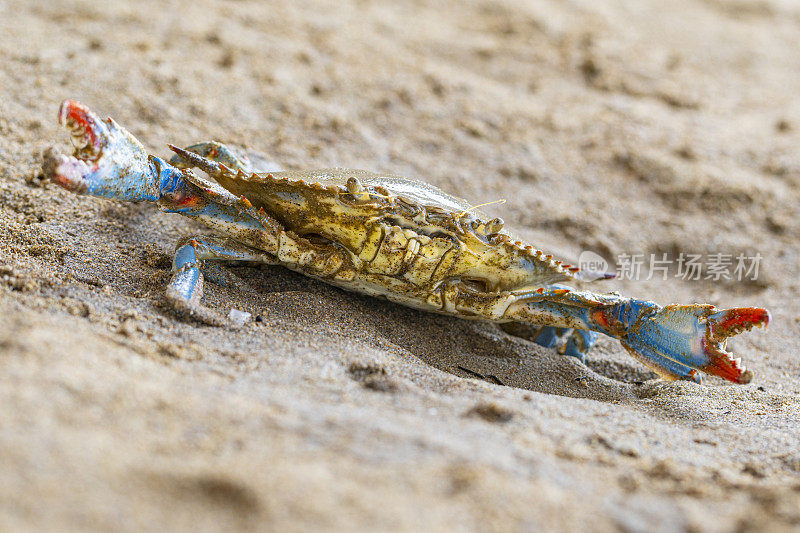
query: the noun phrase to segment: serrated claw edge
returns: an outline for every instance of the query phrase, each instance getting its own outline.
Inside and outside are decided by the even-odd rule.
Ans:
[[[704,371],[740,384],[745,384],[750,382],[754,376],[753,372],[742,365],[740,357],[736,357],[725,349],[726,342],[728,338],[744,331],[748,331],[754,327],[767,327],[771,318],[769,311],[762,308],[734,308],[709,315],[706,322],[707,330],[706,336],[702,340],[702,347],[710,362],[703,369]]]

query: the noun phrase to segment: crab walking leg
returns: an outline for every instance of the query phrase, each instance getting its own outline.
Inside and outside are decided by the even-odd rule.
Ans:
[[[201,305],[204,280],[201,270],[203,260],[245,261],[272,264],[278,263],[274,257],[231,240],[210,236],[188,240],[177,247],[172,268],[173,274],[166,291],[167,299],[176,311],[211,325],[223,325],[227,322],[221,315]]]
[[[591,331],[605,334],[618,339],[631,354],[665,378],[701,381],[699,370],[738,383],[748,383],[752,378],[752,372],[741,366],[740,360],[732,358],[725,348],[726,338],[754,327],[765,327],[771,318],[767,310],[758,308],[740,308],[720,310],[710,305],[671,305],[662,307],[652,302],[613,295],[602,295],[566,289],[543,288],[495,294],[480,293],[456,284],[447,288],[443,297],[448,311],[474,314],[495,321],[518,321],[530,324]]]
[[[578,358],[581,362],[585,363],[585,355],[591,348],[597,340],[599,335],[597,332],[583,329],[568,328],[549,326],[542,326],[531,340],[537,344],[547,348],[554,348],[561,354]],[[571,290],[570,288],[559,284],[553,284],[548,288],[555,289]]]
[[[575,357],[585,363],[585,355],[596,341],[598,337],[598,333],[593,331],[571,328],[565,328],[549,326],[542,326],[531,340],[537,344],[547,348],[553,348],[563,355]]]

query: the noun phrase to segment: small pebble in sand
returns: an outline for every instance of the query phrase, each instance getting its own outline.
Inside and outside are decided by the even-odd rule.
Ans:
[[[252,315],[250,313],[241,311],[236,309],[231,309],[227,317],[237,326],[241,326],[245,324],[249,320]]]

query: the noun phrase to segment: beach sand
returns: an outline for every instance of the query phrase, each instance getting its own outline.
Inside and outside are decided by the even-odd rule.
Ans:
[[[7,531],[340,530],[780,531],[800,527],[800,361],[798,357],[800,196],[800,4],[778,0],[574,1],[250,1],[32,2],[0,0],[0,419],[0,529]],[[68,152],[68,133],[55,122],[59,102],[74,98],[125,126],[155,154],[168,156],[166,145],[216,139],[258,153],[291,169],[338,166],[384,171],[426,180],[475,203],[506,201],[484,207],[522,238],[570,263],[590,249],[613,264],[621,255],[740,254],[763,257],[757,279],[648,279],[598,282],[590,288],[669,303],[707,302],[722,307],[764,306],[773,313],[770,328],[740,335],[728,344],[756,374],[752,384],[660,382],[611,338],[601,339],[584,364],[506,333],[495,325],[429,314],[343,291],[278,267],[225,265],[229,283],[206,285],[205,303],[224,313],[237,308],[256,318],[240,329],[209,327],[179,319],[162,300],[176,240],[206,231],[195,223],[145,204],[126,204],[70,194],[41,178],[41,153],[51,145]]]

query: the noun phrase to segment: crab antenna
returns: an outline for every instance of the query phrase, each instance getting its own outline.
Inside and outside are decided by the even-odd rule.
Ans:
[[[192,152],[182,149],[168,143],[168,147],[187,163],[202,170],[212,176],[217,176],[221,174],[223,169],[221,165],[213,161]]]
[[[503,205],[502,204],[506,203],[507,199],[500,199],[493,201],[484,203],[473,206],[463,211],[457,215],[457,218],[461,218],[471,211],[485,206],[497,204]]]

